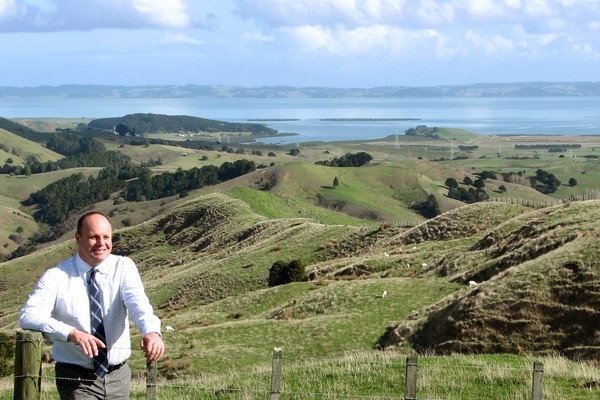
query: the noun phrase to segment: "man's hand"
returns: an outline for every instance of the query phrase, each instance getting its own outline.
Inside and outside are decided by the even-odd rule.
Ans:
[[[76,329],[73,329],[69,334],[67,338],[67,342],[73,343],[79,346],[85,354],[91,358],[98,355],[98,348],[106,348],[106,345],[99,339],[92,335]]]
[[[165,350],[164,345],[162,338],[159,334],[154,332],[150,332],[143,337],[140,344],[141,348],[145,352],[148,363],[160,359],[163,355]]]

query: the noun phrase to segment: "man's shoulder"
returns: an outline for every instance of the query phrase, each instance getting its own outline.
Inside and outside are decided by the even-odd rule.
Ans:
[[[63,260],[56,265],[48,269],[48,272],[52,272],[55,273],[71,271],[73,269],[77,267],[76,262],[76,255],[71,257]]]
[[[56,278],[60,276],[69,276],[75,274],[77,270],[76,262],[74,256],[63,260],[56,265],[51,267],[45,271],[44,276],[49,277]]]

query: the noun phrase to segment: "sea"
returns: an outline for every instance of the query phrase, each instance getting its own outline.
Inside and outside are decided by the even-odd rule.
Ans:
[[[407,129],[420,125],[463,129],[482,134],[541,135],[600,135],[600,97],[446,97],[442,98],[0,98],[0,117],[9,118],[93,118],[118,117],[134,113],[151,113],[173,115],[187,115],[230,122],[252,122],[263,123],[283,133],[293,133],[294,135],[260,139],[266,143],[289,143],[313,141],[325,141],[362,140],[382,138],[392,135],[403,135]]]

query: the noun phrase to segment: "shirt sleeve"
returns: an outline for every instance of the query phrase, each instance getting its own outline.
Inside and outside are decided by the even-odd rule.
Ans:
[[[21,328],[24,329],[43,332],[46,338],[52,341],[61,341],[66,342],[69,334],[74,328],[71,326],[52,317],[52,312],[57,301],[58,289],[58,281],[56,276],[56,271],[51,269],[46,272],[38,281],[28,298],[20,313],[19,323]]]
[[[122,267],[123,273],[123,278],[121,288],[122,298],[131,318],[138,328],[143,336],[149,333],[153,332],[161,334],[161,321],[155,314],[147,296],[146,296],[141,278],[136,265],[131,258],[123,257],[123,263]]]

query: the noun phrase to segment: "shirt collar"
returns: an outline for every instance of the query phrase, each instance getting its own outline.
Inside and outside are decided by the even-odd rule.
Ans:
[[[93,267],[91,266],[82,259],[79,254],[75,254],[75,264],[79,274],[82,276],[86,275]],[[105,262],[103,262],[94,268],[98,269],[99,274],[105,272],[106,268],[105,266],[104,268]]]

